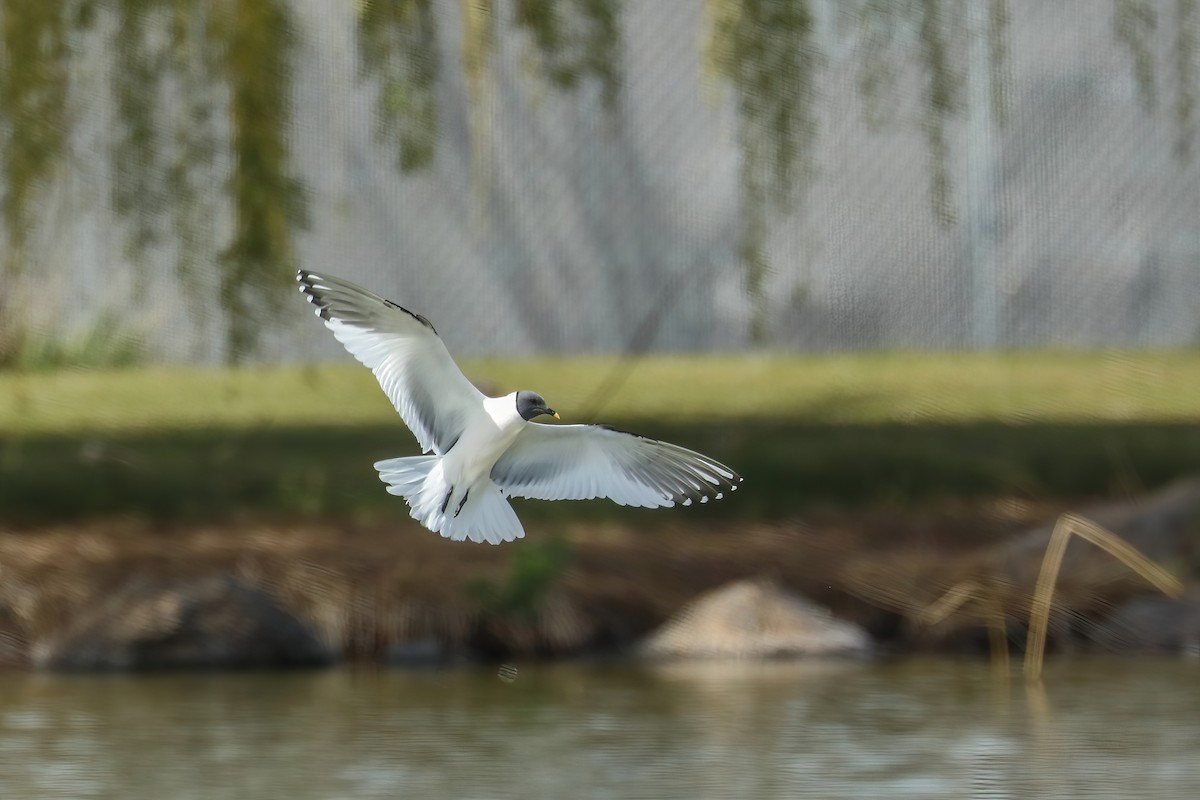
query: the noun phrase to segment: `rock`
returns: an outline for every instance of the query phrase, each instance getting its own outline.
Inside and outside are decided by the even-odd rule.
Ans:
[[[701,596],[650,636],[640,648],[643,655],[658,658],[765,658],[827,656],[861,656],[870,653],[872,644],[868,634],[858,626],[834,618],[829,611],[769,583],[747,580],[732,583]]]
[[[279,606],[271,595],[230,576],[220,574],[171,582],[159,579],[136,579],[87,613],[74,617],[61,629],[32,643],[32,663],[37,668],[68,671],[272,667],[324,665],[334,661],[334,653],[306,624]]]
[[[1099,624],[1093,637],[1097,644],[1108,650],[1127,654],[1142,653],[1163,653],[1200,656],[1200,584],[1188,587],[1182,597],[1176,599],[1159,595],[1146,595],[1129,600]]]

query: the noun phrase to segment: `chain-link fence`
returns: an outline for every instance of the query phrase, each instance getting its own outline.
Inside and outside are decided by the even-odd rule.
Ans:
[[[291,359],[338,352],[287,285],[297,265],[344,275],[433,318],[453,351],[476,354],[572,352],[1184,345],[1200,339],[1200,112],[1196,111],[1200,9],[1190,0],[853,0],[708,0],[704,3],[396,0],[358,4],[297,0],[70,2],[4,5],[6,72],[0,106],[3,140],[5,325],[48,340],[87,336],[104,327],[147,342],[150,356],[172,360]]]

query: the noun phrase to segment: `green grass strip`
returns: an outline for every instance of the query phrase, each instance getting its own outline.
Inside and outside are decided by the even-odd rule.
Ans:
[[[911,354],[814,357],[656,357],[635,362],[613,382],[613,359],[543,359],[525,362],[470,361],[467,373],[491,393],[522,387],[539,389],[567,421],[600,420],[700,450],[729,463],[746,477],[744,488],[727,501],[677,512],[689,519],[762,521],[827,507],[899,506],[997,496],[1063,500],[1138,493],[1200,469],[1200,354],[1191,351],[1137,354]],[[413,440],[366,369],[352,365],[240,369],[143,369],[123,371],[0,374],[0,521],[44,521],[108,515],[201,519],[319,515],[406,516],[404,503],[385,493],[370,465],[377,459],[416,452]],[[527,522],[616,517],[654,525],[664,517],[604,503],[525,503],[518,510]],[[597,405],[597,386],[614,387]]]
[[[855,424],[990,421],[1009,422],[1200,421],[1200,350],[1152,352],[959,354],[955,353],[907,353],[823,356],[657,356],[623,363],[611,358],[548,358],[524,361],[468,360],[462,365],[469,377],[488,392],[501,393],[524,387],[539,390],[567,421],[646,418],[680,422],[703,420],[790,420]],[[0,433],[124,432],[205,428],[241,428],[400,423],[369,372],[351,363],[313,366],[233,368],[155,368],[120,370],[0,373]]]

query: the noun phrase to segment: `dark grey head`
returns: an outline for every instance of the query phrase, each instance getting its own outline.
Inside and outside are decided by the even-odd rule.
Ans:
[[[516,393],[516,407],[518,412],[523,419],[530,421],[542,414],[560,418],[557,412],[547,406],[545,400],[540,394],[527,390],[523,390]]]

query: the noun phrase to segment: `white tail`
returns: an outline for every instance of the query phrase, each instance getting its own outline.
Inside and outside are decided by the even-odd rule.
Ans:
[[[525,537],[523,526],[506,498],[490,479],[483,478],[471,487],[465,501],[456,515],[452,507],[443,518],[440,532],[442,536],[459,541],[466,539],[494,544],[510,541]]]
[[[495,484],[485,476],[464,492],[455,490],[455,502],[450,504],[448,496],[452,489],[444,480],[440,456],[396,457],[374,464],[389,493],[404,497],[410,507],[411,516],[428,528],[451,540],[467,540],[497,544],[525,537],[523,527],[508,501]]]
[[[428,475],[440,459],[436,455],[393,458],[374,463],[374,467],[379,473],[380,479],[388,485],[387,491],[392,494],[408,498],[420,491]]]

